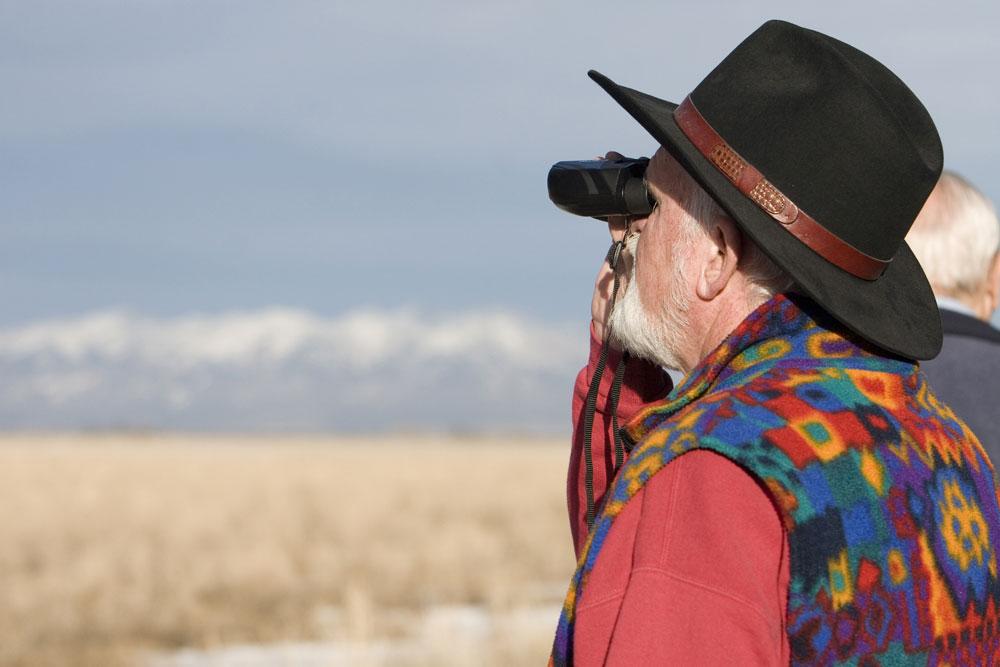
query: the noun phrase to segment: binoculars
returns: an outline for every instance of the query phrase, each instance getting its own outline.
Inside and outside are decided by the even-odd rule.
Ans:
[[[548,191],[550,199],[557,207],[572,214],[605,220],[613,215],[644,216],[652,212],[655,202],[648,190],[644,176],[649,158],[620,158],[614,159],[579,161],[559,161],[551,167],[548,176]]]

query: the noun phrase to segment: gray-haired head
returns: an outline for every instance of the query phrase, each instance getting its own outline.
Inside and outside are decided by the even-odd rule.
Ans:
[[[1000,225],[994,205],[986,196],[959,174],[945,170],[907,235],[906,240],[923,267],[936,295],[957,300],[965,304],[982,319],[987,320],[996,308],[1000,283]]]

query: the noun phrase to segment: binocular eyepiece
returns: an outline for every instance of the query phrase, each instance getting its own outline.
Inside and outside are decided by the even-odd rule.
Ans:
[[[648,190],[644,176],[649,158],[620,158],[607,160],[569,161],[558,162],[551,167],[547,181],[550,200],[559,208],[572,214],[603,219],[613,215],[644,216],[652,212],[655,202]]]

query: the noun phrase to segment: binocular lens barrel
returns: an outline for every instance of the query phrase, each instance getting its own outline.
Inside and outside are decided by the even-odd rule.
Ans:
[[[648,158],[622,158],[615,160],[564,161],[553,164],[548,175],[548,190],[550,199],[557,207],[572,214],[603,219],[613,215],[645,216],[653,210],[654,202],[647,189],[644,174],[649,161]]]

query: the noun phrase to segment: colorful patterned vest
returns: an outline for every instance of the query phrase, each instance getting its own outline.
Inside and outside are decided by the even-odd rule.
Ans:
[[[915,363],[888,357],[847,333],[807,299],[781,295],[754,311],[664,402],[644,409],[624,430],[636,446],[611,487],[584,548],[560,618],[552,658],[554,665],[571,665],[575,606],[617,515],[651,477],[678,456],[694,449],[712,450],[736,462],[766,485],[782,517],[789,539],[791,577],[786,620],[793,664],[926,664],[981,665],[1000,663],[1000,586],[997,569],[1000,520],[993,469],[977,438],[933,393]]]

